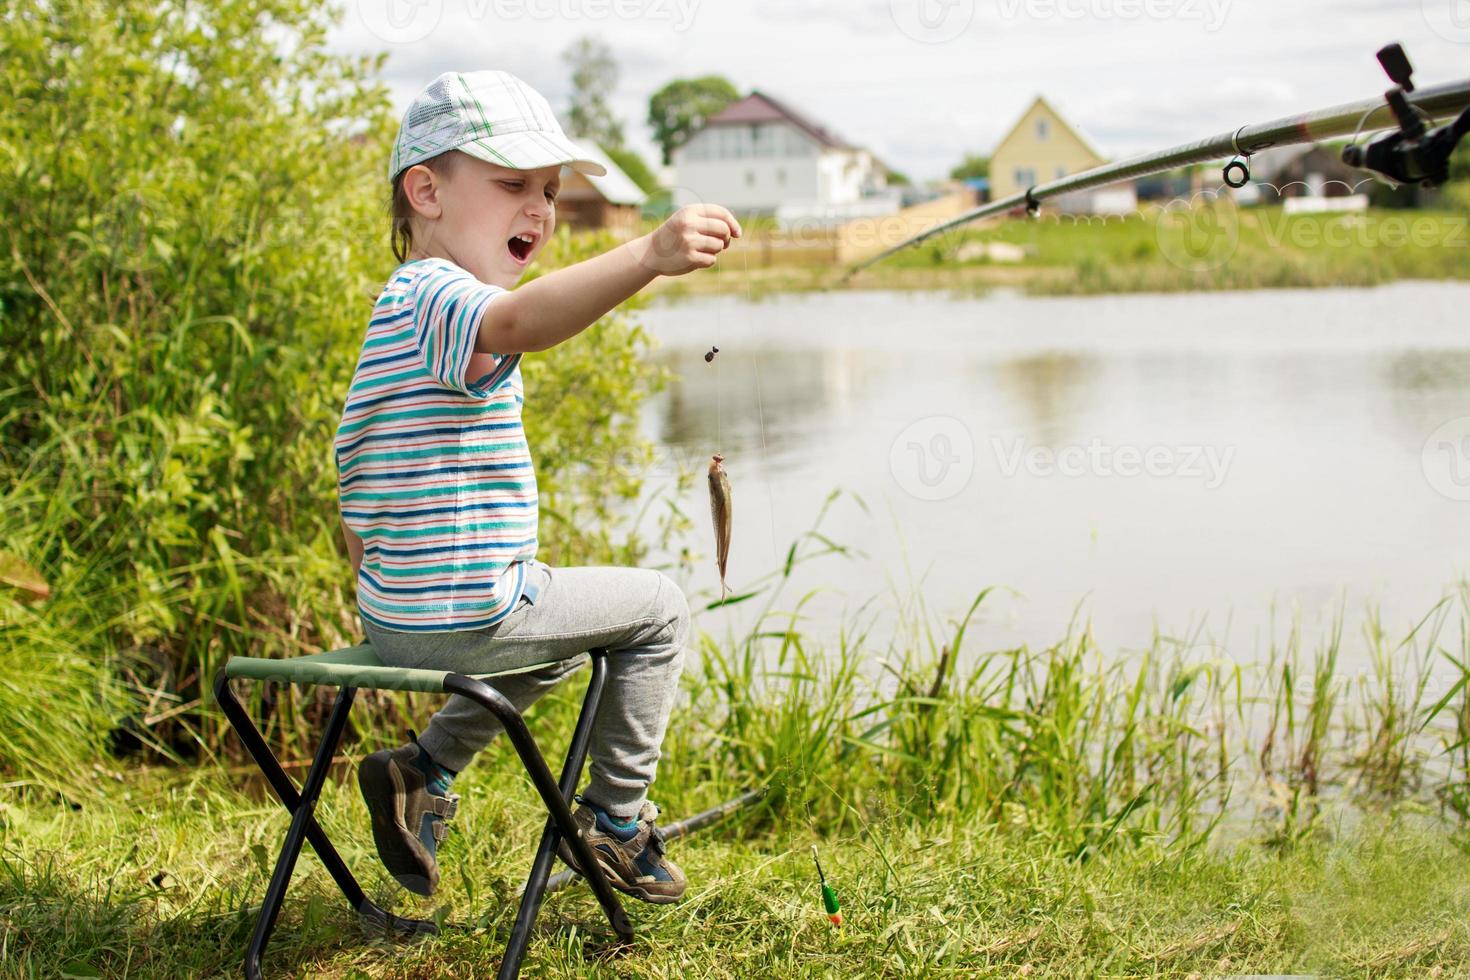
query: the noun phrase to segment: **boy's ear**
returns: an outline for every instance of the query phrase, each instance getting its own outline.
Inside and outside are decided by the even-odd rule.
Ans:
[[[442,207],[438,197],[439,184],[437,175],[426,166],[419,164],[411,167],[404,173],[403,182],[404,193],[411,206],[424,218],[434,220],[440,218]]]

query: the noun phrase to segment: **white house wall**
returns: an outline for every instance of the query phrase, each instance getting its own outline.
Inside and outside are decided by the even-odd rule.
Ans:
[[[773,211],[783,200],[816,200],[819,187],[817,157],[782,160],[721,160],[675,161],[676,181],[674,192],[676,206],[701,202],[718,203],[735,210],[752,211]]]
[[[799,204],[807,208],[838,207],[852,204],[885,185],[874,158],[864,150],[821,146],[805,132],[789,123],[776,121],[747,125],[718,125],[704,129],[673,154],[676,181],[675,202],[680,205],[697,201],[714,201],[739,210],[772,212],[781,205]]]
[[[815,200],[820,192],[818,146],[807,134],[786,122],[767,122],[748,125],[726,125],[706,127],[673,153],[675,176],[674,201],[677,206],[698,202],[714,202],[742,211],[773,211],[781,202],[794,199]]]

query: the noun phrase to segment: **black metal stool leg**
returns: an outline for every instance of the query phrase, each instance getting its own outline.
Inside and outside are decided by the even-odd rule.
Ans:
[[[439,932],[434,922],[404,918],[391,914],[368,899],[314,817],[314,807],[345,726],[355,691],[350,688],[341,689],[302,793],[298,793],[228,683],[223,670],[215,677],[214,694],[224,713],[285,809],[292,814],[292,822],[254,932],[260,937],[258,949],[254,935],[246,961],[246,976],[259,977],[261,957],[276,919],[291,872],[285,872],[279,894],[272,894],[289,848],[294,852],[289,859],[293,869],[303,836],[310,843],[352,907],[366,921],[403,937]],[[313,777],[318,777],[309,807],[304,805]]]
[[[308,823],[313,820],[315,806],[345,725],[355,693],[355,688],[345,687],[340,689],[325,732],[305,781],[264,900],[246,955],[245,974],[252,980],[261,976],[260,962],[274,926],[306,834]]]
[[[623,942],[632,942],[633,929],[587,842],[578,834],[567,803],[519,712],[501,693],[480,680],[457,673],[448,673],[444,679],[445,691],[469,697],[496,716],[510,739],[561,835],[565,837],[579,864],[589,872],[586,878],[616,933]]]
[[[548,815],[498,975],[501,980],[511,980],[516,977],[527,947],[533,925],[543,902],[547,883],[560,835],[555,818]],[[565,760],[559,787],[562,797],[569,805],[575,792],[586,757],[591,734],[606,677],[606,652],[596,649],[591,655],[591,672],[582,707]]]

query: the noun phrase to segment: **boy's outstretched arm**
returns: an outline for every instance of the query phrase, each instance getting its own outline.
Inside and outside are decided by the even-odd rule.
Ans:
[[[584,330],[604,314],[640,290],[659,275],[680,275],[712,266],[731,240],[743,234],[734,216],[720,205],[704,204],[682,208],[651,233],[625,243],[601,255],[544,275],[502,296],[488,305],[477,332],[476,351],[506,354],[546,350]]]

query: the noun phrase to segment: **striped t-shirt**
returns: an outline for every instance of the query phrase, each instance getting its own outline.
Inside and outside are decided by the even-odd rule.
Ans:
[[[356,586],[359,610],[373,624],[394,630],[436,632],[482,628],[504,619],[515,607],[525,587],[527,566],[537,551],[537,485],[520,415],[524,399],[519,363],[521,355],[474,352],[481,315],[504,289],[483,283],[450,261],[433,258],[403,264],[396,270],[375,304],[334,443],[342,517],[365,546]]]

